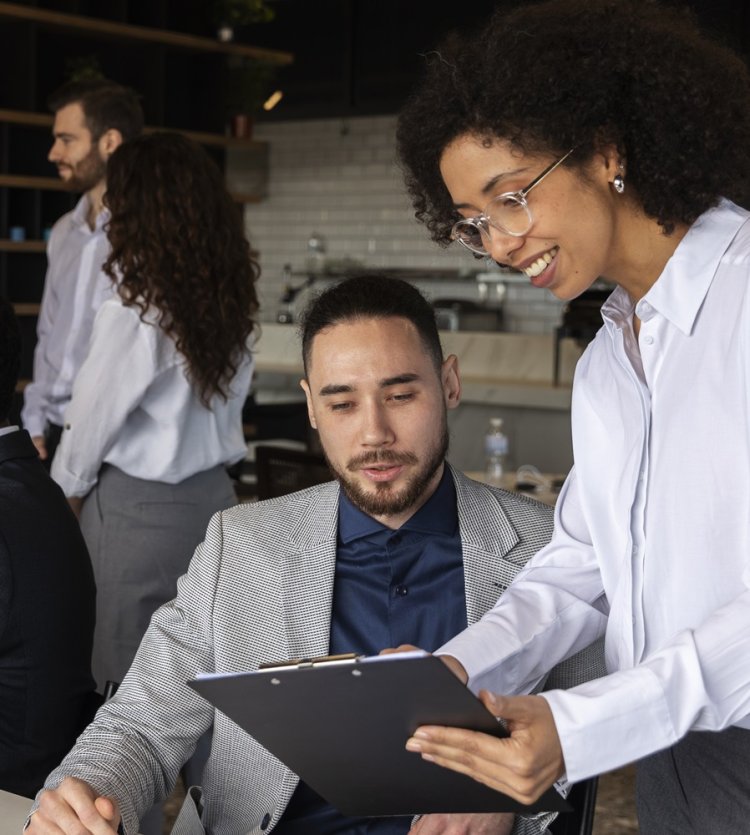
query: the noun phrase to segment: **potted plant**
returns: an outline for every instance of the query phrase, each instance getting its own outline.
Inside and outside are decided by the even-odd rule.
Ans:
[[[213,21],[217,28],[218,40],[227,41],[233,40],[235,27],[255,23],[266,23],[274,19],[275,12],[270,4],[272,0],[214,0],[210,8]]]

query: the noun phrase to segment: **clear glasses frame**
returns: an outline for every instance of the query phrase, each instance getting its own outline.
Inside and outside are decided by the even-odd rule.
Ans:
[[[451,230],[451,238],[461,244],[475,254],[485,256],[490,254],[483,244],[484,239],[490,240],[491,234],[490,227],[513,237],[521,237],[527,234],[534,222],[533,215],[527,201],[527,195],[570,156],[573,152],[573,148],[562,157],[547,167],[525,187],[517,191],[504,193],[492,198],[482,212],[477,216],[456,221]],[[503,218],[504,222],[497,218]]]

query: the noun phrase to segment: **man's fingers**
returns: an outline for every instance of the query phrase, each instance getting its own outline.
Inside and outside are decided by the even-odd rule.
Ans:
[[[28,831],[32,835],[61,835],[111,835],[116,832],[120,822],[119,810],[113,799],[98,796],[89,785],[82,781],[72,778],[66,778],[57,789],[45,791],[40,795],[39,808],[31,818]]]
[[[417,651],[422,651],[420,648],[413,645],[406,644],[402,644],[397,647],[393,648],[386,648],[381,650],[378,654],[391,654],[408,652]]]
[[[116,803],[110,797],[98,797],[94,802],[95,807],[101,816],[106,820],[112,822],[117,818],[115,826],[119,826],[119,814]]]

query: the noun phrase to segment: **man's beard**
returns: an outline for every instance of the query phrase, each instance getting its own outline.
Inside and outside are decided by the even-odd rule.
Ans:
[[[95,143],[88,154],[74,166],[61,166],[68,168],[71,173],[70,177],[64,181],[67,189],[77,193],[88,192],[106,177],[106,163],[99,153],[98,148]]]
[[[432,449],[428,450],[424,462],[403,486],[397,489],[389,482],[373,482],[374,492],[367,491],[359,483],[335,467],[326,455],[329,467],[349,499],[357,508],[371,516],[389,516],[402,513],[410,508],[420,499],[433,477],[445,460],[449,444],[449,437],[446,418],[443,414],[439,439]],[[346,466],[347,472],[354,472],[369,465],[400,464],[414,465],[419,464],[419,459],[411,452],[395,452],[381,449],[365,453],[349,460]]]

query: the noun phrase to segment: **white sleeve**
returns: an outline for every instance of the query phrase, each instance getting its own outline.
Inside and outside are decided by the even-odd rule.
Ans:
[[[440,648],[437,654],[448,654],[458,658],[469,675],[469,686],[474,690],[485,688],[498,693],[525,693],[534,688],[554,665],[582,649],[604,634],[607,620],[607,606],[600,572],[579,502],[575,469],[566,480],[555,510],[555,529],[550,543],[537,553],[519,573],[497,603],[483,618]]]
[[[67,496],[85,496],[95,484],[104,458],[121,431],[129,415],[139,404],[158,372],[155,343],[157,327],[140,321],[137,308],[125,307],[117,298],[102,305],[96,317],[88,354],[75,380],[71,401],[65,413],[65,423],[61,441],[53,462],[51,474]]]
[[[59,297],[54,278],[54,272],[51,266],[54,262],[54,249],[57,236],[53,233],[47,248],[48,268],[46,274],[39,315],[37,322],[37,341],[34,352],[33,365],[33,380],[24,389],[24,405],[21,415],[23,425],[32,437],[43,435],[47,424],[47,411],[51,390],[56,378],[56,372],[47,362],[48,342],[59,308]]]
[[[750,715],[750,590],[745,589],[732,601],[714,612],[696,629],[682,631],[668,644],[631,669],[619,671],[567,691],[552,691],[543,694],[550,704],[562,744],[569,779],[576,781],[620,766],[672,745],[692,730],[719,731]]]
[[[550,705],[562,746],[568,780],[575,782],[616,768],[674,744],[691,730],[720,730],[750,715],[750,590],[742,586],[736,598],[707,617],[697,628],[679,633],[670,642],[632,668],[620,670],[568,690],[551,690],[540,694]],[[558,502],[553,539],[526,565],[489,614],[438,650],[458,658],[469,675],[469,686],[475,691],[484,688],[500,693],[523,693],[557,662],[605,632],[607,609],[598,568],[580,510],[573,471]]]

